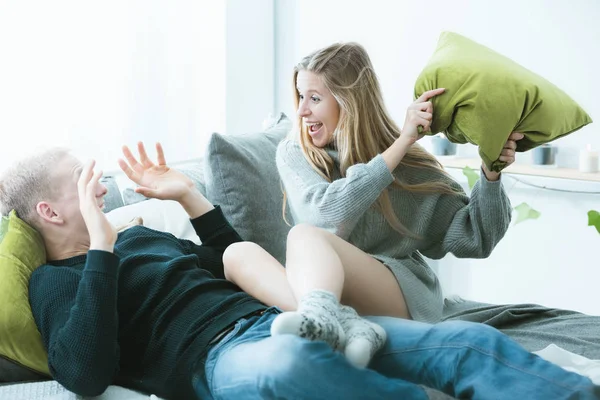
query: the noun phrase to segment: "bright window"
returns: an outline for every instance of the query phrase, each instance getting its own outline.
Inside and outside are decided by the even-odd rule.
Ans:
[[[172,1],[165,3],[156,0],[84,2],[77,0],[38,1],[30,0],[0,0],[0,155],[0,170],[25,153],[42,146],[55,145],[68,146],[85,158],[94,157],[105,171],[115,169],[122,144],[134,145],[139,139],[151,145],[158,140],[164,143],[168,162],[201,156],[205,142],[211,132],[225,130],[225,1]]]

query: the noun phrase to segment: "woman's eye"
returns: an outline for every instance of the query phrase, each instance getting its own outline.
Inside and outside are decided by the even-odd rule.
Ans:
[[[304,96],[300,94],[299,97],[300,100],[303,100],[304,98]]]
[[[312,96],[311,100],[316,103],[320,102],[320,98],[316,97],[317,96]]]

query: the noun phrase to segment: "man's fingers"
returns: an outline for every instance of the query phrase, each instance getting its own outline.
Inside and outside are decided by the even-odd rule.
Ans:
[[[125,157],[127,161],[132,168],[136,168],[136,166],[140,166],[140,165],[131,152],[127,146],[123,146],[122,149],[123,154]]]
[[[92,177],[88,183],[88,188],[92,188],[95,189],[99,181],[103,174],[103,172],[102,170],[98,170],[93,173]]]
[[[95,165],[95,160],[90,160],[84,164],[82,171],[77,183],[78,189],[79,194],[81,195],[85,193],[85,188],[87,184],[90,180],[92,176],[93,172],[93,168]]]
[[[146,197],[151,198],[157,198],[157,192],[154,190],[150,188],[146,187],[136,187],[134,191]]]
[[[136,182],[137,175],[129,166],[123,159],[118,159],[118,164],[121,169],[126,175],[129,179],[135,182]]]
[[[81,174],[79,178],[79,182],[82,182],[84,185],[88,183],[91,178],[93,174],[93,169],[95,165],[95,160],[90,160],[84,164]]]
[[[96,188],[103,173],[101,170],[94,172],[91,179],[89,181],[86,188],[86,194],[89,200],[91,200],[95,202],[96,192]]]
[[[140,160],[142,165],[146,168],[150,168],[154,166],[152,162],[149,158],[146,152],[144,147],[143,142],[139,141],[137,145],[139,154],[140,154]]]
[[[84,210],[91,204],[96,204],[96,189],[103,174],[102,170],[94,171],[95,161],[91,160],[85,164],[77,183],[80,207]]]
[[[158,165],[162,166],[166,165],[166,162],[163,149],[160,143],[158,141],[156,144],[157,159]]]

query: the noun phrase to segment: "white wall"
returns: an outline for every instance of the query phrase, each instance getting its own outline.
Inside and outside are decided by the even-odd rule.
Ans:
[[[600,315],[600,303],[598,299],[598,283],[600,279],[600,261],[598,250],[600,246],[600,234],[592,227],[587,226],[587,211],[594,209],[600,211],[600,183],[569,181],[547,178],[535,178],[523,176],[513,176],[521,181],[557,190],[535,188],[514,180],[510,174],[503,177],[504,185],[513,206],[525,202],[542,213],[538,220],[527,220],[515,225],[516,213],[513,214],[513,223],[502,240],[488,259],[480,260],[457,259],[450,254],[438,262],[436,268],[446,294],[458,294],[466,298],[492,303],[535,303]],[[466,180],[459,170],[450,170],[466,189]],[[596,194],[568,193],[561,190],[592,192]]]
[[[600,103],[596,100],[600,89],[600,24],[600,2],[596,0],[513,0],[501,1],[479,0],[431,0],[427,2],[387,0],[372,0],[366,3],[360,0],[303,0],[294,2],[283,2],[277,15],[275,35],[285,35],[287,43],[279,43],[276,56],[276,109],[291,113],[292,86],[290,82],[293,65],[309,52],[337,41],[358,41],[368,49],[381,82],[387,106],[395,119],[401,123],[407,106],[412,100],[414,81],[432,53],[440,33],[445,30],[461,33],[511,58],[555,83],[582,105],[598,122],[554,143],[559,146],[558,161],[561,166],[576,166],[578,150],[589,143],[600,150]],[[533,189],[522,184],[516,184],[507,176],[505,180],[513,206],[525,201],[543,213],[539,219],[512,226],[491,257],[485,260],[457,260],[450,256],[434,264],[449,295],[457,293],[471,299],[496,303],[534,302],[600,314],[597,286],[600,281],[600,263],[596,255],[596,248],[600,247],[600,236],[593,228],[587,227],[587,210],[600,208],[600,196]],[[600,184],[520,177],[530,182],[566,190],[600,191]],[[519,154],[518,161],[528,163],[531,153]],[[474,148],[462,148],[472,155]],[[456,172],[457,179],[464,181],[460,172]]]

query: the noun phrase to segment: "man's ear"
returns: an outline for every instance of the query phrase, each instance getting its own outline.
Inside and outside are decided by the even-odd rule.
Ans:
[[[60,216],[53,208],[52,205],[46,202],[39,202],[36,207],[36,210],[39,216],[45,221],[49,223],[56,224],[63,224],[64,220]]]

